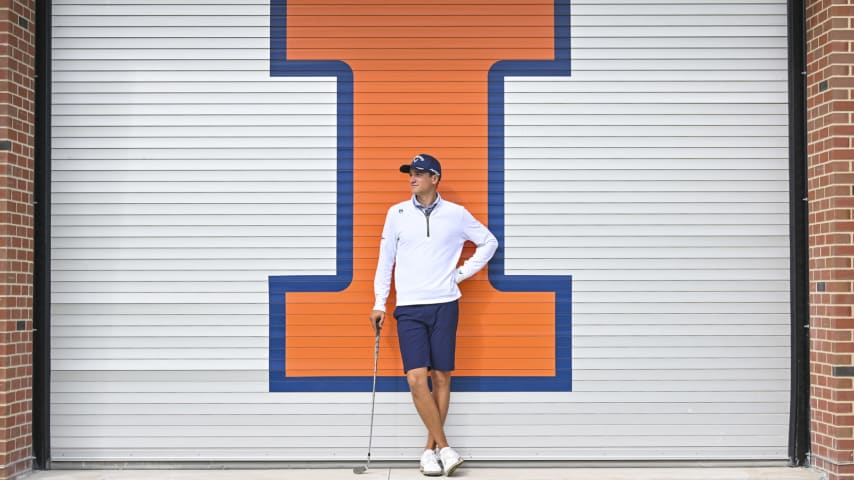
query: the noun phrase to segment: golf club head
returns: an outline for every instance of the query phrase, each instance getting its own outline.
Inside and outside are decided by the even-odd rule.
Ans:
[[[362,474],[366,472],[367,470],[367,466],[363,465],[352,468],[354,469],[353,470],[353,473],[356,474]]]

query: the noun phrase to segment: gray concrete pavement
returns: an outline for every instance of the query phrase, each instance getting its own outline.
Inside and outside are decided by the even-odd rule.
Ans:
[[[451,477],[472,480],[688,480],[822,480],[824,475],[812,469],[780,467],[712,467],[624,468],[575,468],[571,467],[551,468],[502,468],[468,467],[464,465]],[[388,467],[373,468],[364,474],[356,475],[349,469],[320,469],[210,470],[56,470],[36,472],[28,476],[26,480],[423,480],[430,477],[421,476],[414,464],[412,468]]]

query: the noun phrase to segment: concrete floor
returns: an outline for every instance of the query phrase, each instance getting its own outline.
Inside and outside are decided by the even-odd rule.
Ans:
[[[812,469],[780,467],[707,467],[629,468],[502,468],[468,467],[464,464],[452,477],[462,479],[505,480],[820,480],[824,478],[823,474]],[[27,480],[272,480],[420,480],[426,479],[413,464],[413,468],[387,467],[372,468],[364,474],[356,475],[349,469],[322,469],[218,470],[56,470],[36,472],[26,477]]]

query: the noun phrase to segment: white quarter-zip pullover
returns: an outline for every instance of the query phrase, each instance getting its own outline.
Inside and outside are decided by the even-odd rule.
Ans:
[[[472,276],[485,266],[497,250],[498,242],[494,235],[462,206],[439,198],[430,208],[419,207],[414,196],[408,200],[394,205],[388,210],[384,225],[374,283],[375,301],[374,309],[384,311],[389,294],[392,274],[394,269],[397,306],[445,303],[461,298],[461,294],[458,283]],[[466,240],[473,242],[477,247],[473,255],[461,266],[456,267]]]

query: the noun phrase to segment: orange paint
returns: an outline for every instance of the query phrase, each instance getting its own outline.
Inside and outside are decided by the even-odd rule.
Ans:
[[[408,178],[397,167],[423,151],[441,160],[444,176],[439,189],[444,198],[466,206],[482,223],[487,224],[488,70],[499,60],[550,60],[554,58],[554,6],[551,2],[469,1],[464,5],[434,0],[396,0],[392,3],[365,5],[355,0],[338,0],[334,6],[320,6],[312,0],[287,1],[288,60],[339,60],[347,63],[353,71],[354,104],[353,207],[353,276],[351,286],[340,292],[286,293],[286,376],[370,376],[372,368],[373,335],[368,316],[373,303],[373,279],[383,221],[387,207],[409,197]],[[484,271],[462,284],[456,374],[470,376],[550,376],[555,374],[555,296],[553,292],[500,292],[491,286]],[[397,347],[392,294],[381,342],[379,375],[400,375],[402,367]]]

